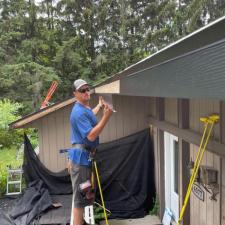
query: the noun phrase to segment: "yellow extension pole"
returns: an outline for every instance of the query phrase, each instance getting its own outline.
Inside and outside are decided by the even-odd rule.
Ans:
[[[96,161],[94,161],[94,165],[97,179],[99,190],[102,203],[102,205],[104,213],[106,224],[107,225],[108,225],[108,221],[105,207],[103,196],[102,192],[101,185],[98,172]]]
[[[190,189],[193,177],[194,171],[195,173],[197,163],[198,163],[201,152],[203,148],[202,147],[206,134],[206,133],[208,126],[209,123],[207,122],[205,125],[204,133],[203,134],[200,144],[198,152],[195,160],[194,167],[192,173],[192,175],[190,179],[187,191]]]
[[[197,173],[201,162],[207,145],[211,134],[212,133],[212,129],[216,121],[217,122],[219,119],[220,118],[216,115],[214,115],[210,117],[206,119],[207,118],[200,119],[207,124],[205,124],[205,129],[203,135],[199,148],[199,149],[194,166],[193,172],[191,177],[190,180],[187,192],[185,198],[184,202],[179,218],[177,225],[180,225],[181,221],[182,221],[185,210],[190,196],[193,184],[196,178]],[[206,133],[208,126],[209,122],[211,124],[211,128],[210,126],[207,136]],[[205,140],[205,143],[203,144],[204,141],[204,138]],[[206,136],[206,140],[205,138],[205,134]],[[202,146],[202,144],[203,145],[203,149]]]
[[[199,148],[196,158],[194,165],[193,172],[192,170],[192,175],[190,179],[188,187],[187,192],[188,193],[192,187],[192,182],[193,178],[195,180],[194,176],[193,176],[196,170],[198,161],[199,161],[199,158],[201,154],[202,148],[203,150],[202,146],[206,135],[206,132],[208,127],[208,123],[209,125],[208,120],[205,125],[204,133],[203,134]],[[186,195],[184,200],[184,204],[188,199],[188,196]]]

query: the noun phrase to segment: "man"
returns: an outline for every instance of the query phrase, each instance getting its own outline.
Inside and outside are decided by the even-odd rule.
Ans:
[[[87,82],[81,79],[79,79],[74,82],[73,87],[74,88],[73,92],[76,99],[76,102],[73,108],[70,116],[71,130],[71,141],[73,148],[69,152],[69,157],[71,165],[70,168],[70,173],[73,187],[74,199],[74,207],[73,211],[74,215],[74,225],[83,225],[87,224],[83,218],[84,211],[84,207],[93,204],[94,198],[93,193],[92,196],[90,192],[91,168],[91,162],[89,158],[90,152],[94,150],[99,143],[99,135],[102,131],[109,119],[112,114],[112,110],[104,101],[102,97],[99,98],[99,102],[95,108],[91,109],[89,105],[90,95],[90,90]],[[98,123],[95,115],[96,115],[103,106],[103,115],[100,121]]]

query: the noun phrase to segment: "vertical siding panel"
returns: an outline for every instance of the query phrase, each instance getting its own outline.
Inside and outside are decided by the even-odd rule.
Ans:
[[[198,132],[202,133],[204,128],[201,122],[199,123],[200,116],[201,117],[205,117],[210,115],[214,113],[219,113],[219,101],[215,101],[204,99],[191,99],[190,104],[190,128],[195,131]],[[219,125],[216,125],[213,131],[213,135],[217,140],[219,137]]]
[[[57,170],[61,170],[65,168],[65,163],[66,153],[61,154],[60,155],[59,150],[64,148],[65,144],[64,135],[64,123],[63,114],[63,110],[59,110],[57,111],[56,112],[56,122],[55,120],[56,126],[56,139],[57,157]]]
[[[165,98],[165,119],[166,121],[171,123],[174,124],[178,124],[177,117],[178,119],[177,114],[177,99],[173,98]]]
[[[134,110],[133,115],[134,113],[133,117],[134,121],[134,130],[133,128],[134,132],[135,132],[139,131],[143,129],[147,126],[146,121],[145,123],[146,119],[147,115],[146,116],[145,110],[146,100],[147,98],[142,97],[138,97],[134,100],[136,100],[134,104]]]
[[[206,193],[207,205],[207,225],[217,225],[215,224],[214,223],[214,205],[213,201],[210,200],[210,195],[207,191]],[[209,152],[207,152],[207,166],[213,167],[213,154]]]
[[[124,124],[124,134],[122,135],[126,136],[128,135],[130,127],[129,120],[129,118],[130,114],[129,116],[130,111],[131,99],[129,97],[125,96],[123,96],[123,102],[124,112],[123,116],[124,114],[123,122],[124,120],[123,126]]]
[[[51,169],[52,171],[56,171],[57,169],[57,165],[58,163],[57,158],[58,160],[58,155],[56,141],[57,138],[56,133],[56,123],[55,113],[53,113],[47,116],[48,122],[48,123],[49,141],[49,157],[51,161]]]
[[[132,98],[131,105],[131,109],[130,116],[131,114],[130,121],[131,119],[130,123],[132,128],[131,129],[132,133],[134,133],[138,131],[139,130],[140,130],[139,126],[142,126],[142,117],[139,113],[140,104],[140,100],[141,102],[143,98],[139,97],[134,97],[136,98]],[[142,106],[143,108],[145,107],[144,102]]]
[[[123,137],[123,119],[122,115],[124,115],[123,112],[122,101],[122,97],[118,95],[119,96],[115,96],[115,107],[117,108],[115,108],[117,112],[115,113],[116,115],[116,125],[117,123],[116,130],[116,134],[117,134],[116,138],[118,139],[122,137]]]
[[[203,225],[207,225],[206,217],[207,211],[207,204],[206,199],[205,197],[204,201],[198,200],[199,202],[199,214],[200,212],[199,216],[200,220],[199,224]],[[205,153],[202,160],[201,165],[204,165],[204,167],[207,163],[207,155],[206,157],[207,152],[205,152]],[[205,193],[204,189],[203,190]]]
[[[49,134],[48,125],[47,116],[42,118],[43,136],[42,135],[43,139],[43,147],[44,157],[44,161],[43,161],[46,167],[50,169],[51,167],[52,169],[51,164],[50,155],[49,138]]]
[[[191,192],[190,199],[190,225],[194,225],[194,218],[193,220],[194,216],[193,218],[194,210],[194,206],[193,208],[194,204],[194,199],[193,192]],[[193,149],[193,144],[190,144],[190,158],[193,162],[194,158]]]
[[[66,107],[63,110],[62,117],[63,115],[63,125],[64,131],[63,129],[64,135],[64,145],[65,143],[64,147],[66,148],[70,148],[71,147],[70,136],[71,132],[70,121],[70,115],[72,108],[74,104],[71,105]],[[64,160],[64,169],[67,165],[67,158],[66,156],[68,155],[65,155]]]
[[[112,114],[112,118],[110,119],[111,121],[110,122],[113,126],[111,130],[111,131],[112,135],[111,133],[112,139],[113,140],[115,140],[117,136],[117,128],[116,130],[117,123],[116,116],[117,112],[116,112]],[[113,107],[115,107],[115,103],[114,105],[115,100],[115,96],[112,96],[113,103]]]
[[[38,141],[39,151],[39,155],[38,155],[41,162],[44,163],[44,158],[43,143],[43,135],[42,137],[43,133],[42,124],[40,120],[38,127]]]
[[[157,137],[157,129],[158,128],[154,127],[152,129],[153,135],[152,133],[153,139],[154,154],[155,164],[155,179],[156,191],[158,197],[159,195],[159,162],[160,164],[159,159],[158,152]]]
[[[194,219],[194,225],[199,225],[200,223],[200,219],[199,214],[200,216],[200,203],[197,197],[195,195],[194,198],[194,211],[193,215]],[[198,146],[194,145],[193,144],[193,148],[194,160],[196,160],[198,150]]]
[[[220,138],[220,125],[219,127],[220,120],[219,123],[215,125],[214,132],[214,136],[216,140],[219,140]],[[213,108],[213,113],[218,114],[219,114],[220,110],[220,101],[214,101]]]
[[[225,205],[225,158],[222,158],[222,163],[221,180],[222,178],[221,183],[222,183],[221,186],[221,208],[222,206],[221,214],[222,212],[221,219],[221,225],[225,225],[225,209],[224,211]]]
[[[220,209],[221,205],[220,202],[221,188],[220,191],[218,195],[217,196],[217,201],[213,201],[214,206],[213,210],[214,208],[214,225],[220,225]],[[220,157],[214,154],[213,155],[213,168],[217,170],[218,172],[218,182],[220,187],[220,182],[221,182],[219,178],[220,178],[220,175],[221,171],[220,170],[221,166],[221,162]]]

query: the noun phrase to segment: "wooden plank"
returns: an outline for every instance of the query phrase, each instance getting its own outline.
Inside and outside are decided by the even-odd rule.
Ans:
[[[45,161],[44,160],[44,156],[43,158],[44,155],[43,146],[43,140],[42,133],[43,135],[42,126],[41,120],[40,122],[37,129],[38,129],[38,140],[39,154],[38,156],[41,162]]]
[[[207,205],[206,198],[204,201],[198,200],[199,204],[199,224],[203,225],[207,225],[206,214],[207,216]],[[207,152],[204,153],[206,154],[204,154],[202,159],[201,166],[203,165],[204,167],[206,164],[206,156]],[[199,148],[197,145],[196,148],[197,152],[199,149]]]
[[[202,134],[197,133],[189,129],[183,129],[176,127],[176,126],[164,121],[159,121],[154,118],[150,117],[149,118],[149,123],[157,127],[162,130],[169,132],[180,138],[181,138],[190,143],[192,143],[198,145],[199,145],[202,137]],[[225,156],[225,150],[224,152],[225,146],[225,144],[222,144],[217,141],[210,139],[207,146],[207,149],[212,152],[218,155]]]
[[[220,104],[220,142],[224,144],[225,144],[225,101],[221,101]]]
[[[159,186],[160,192],[159,190],[160,196],[159,194],[160,198],[159,200],[160,204],[160,219],[162,219],[165,209],[165,176],[164,159],[164,133],[163,131],[158,129],[158,142],[159,160],[159,180],[160,184]]]
[[[210,195],[207,191],[206,193],[207,209],[207,225],[211,225],[212,224],[214,225],[214,204],[212,200],[210,200]],[[213,167],[213,154],[209,152],[207,152],[207,166]]]
[[[43,152],[44,152],[43,156],[44,160],[43,161],[45,166],[49,169],[51,168],[50,152],[49,143],[48,141],[49,137],[48,124],[47,117],[43,117],[42,120],[42,125],[43,131],[42,129],[43,145]]]
[[[199,200],[192,192],[192,197],[193,195],[192,200],[193,200],[191,205],[190,205],[192,209],[191,211],[192,211],[191,217],[192,217],[191,221],[192,221],[191,225],[197,225],[201,224],[199,223],[200,217],[199,219],[200,214],[199,209]],[[196,159],[198,147],[194,145],[192,145],[193,151],[192,158],[194,162]]]
[[[214,136],[216,140],[220,141],[220,124],[222,123],[224,123],[220,120],[219,124],[215,126],[214,131]],[[220,115],[221,118],[220,111],[220,101],[214,101],[213,104],[213,113],[217,113],[216,114]]]
[[[186,194],[189,182],[189,170],[187,170],[190,159],[190,144],[182,139],[180,138],[178,139],[179,143],[179,166],[178,171],[179,187],[179,191],[180,211],[181,211]],[[186,129],[190,128],[189,127],[189,100],[185,99],[178,99],[177,104],[177,114],[178,118],[177,119],[179,128]],[[183,225],[189,225],[190,223],[190,200],[187,205],[183,220]]]
[[[178,170],[179,188],[179,192],[180,212],[181,210],[183,205],[187,190],[189,182],[189,173],[188,166],[190,159],[190,145],[189,143],[182,140],[183,139],[178,139],[179,141],[179,166]],[[189,225],[190,223],[190,200],[187,205],[183,219],[183,225]]]
[[[148,127],[148,121],[147,116],[148,114],[146,110],[147,98],[145,97],[137,97],[136,100],[134,112],[135,114],[134,120],[135,118],[137,121],[137,126],[135,130],[134,128],[134,132],[137,132],[144,129]]]
[[[57,171],[58,163],[58,158],[57,147],[56,143],[57,139],[56,132],[55,132],[57,127],[56,126],[56,122],[55,113],[48,115],[47,118],[48,128],[49,136],[48,140],[49,144],[49,149],[51,165],[51,171],[55,172]]]
[[[116,131],[117,135],[116,138],[118,139],[123,137],[123,114],[124,116],[123,112],[122,99],[122,97],[118,95],[116,96],[115,97],[115,107],[116,107],[115,109],[117,110],[116,115],[116,124],[117,122]]]
[[[221,172],[221,161],[220,157],[214,154],[213,155],[213,168],[217,170],[218,172],[218,183],[220,188],[219,189],[219,193],[217,197],[217,201],[213,201],[214,206],[213,208],[214,212],[213,210],[214,216],[214,223],[212,224],[216,225],[220,225],[221,223],[221,216],[220,212],[221,208],[221,178],[220,180]]]
[[[113,82],[112,82],[108,84],[103,85],[96,87],[95,88],[95,93],[104,93],[119,94],[120,92],[120,80],[118,80]]]
[[[221,212],[221,225],[225,225],[225,209],[224,211],[225,203],[225,158],[220,159],[222,160],[221,171],[221,210],[220,208]]]
[[[165,118],[165,102],[164,98],[160,98],[156,97],[155,103],[156,113],[156,119],[160,121],[163,121]]]
[[[178,126],[179,128],[188,129],[189,127],[189,116],[190,118],[189,113],[190,109],[189,100],[187,99],[178,99],[177,105],[178,105],[177,107],[178,111],[177,116],[178,114]]]
[[[71,104],[75,102],[75,98],[72,98],[65,101],[55,104],[52,106],[46,107],[45,109],[39,110],[39,111],[32,114],[26,116],[21,119],[20,119],[16,121],[9,125],[14,129],[19,128],[23,128],[23,126],[29,123],[45,116],[59,109]]]
[[[173,98],[165,98],[165,119],[166,121],[177,125],[178,121],[177,110],[177,99]]]
[[[158,145],[157,136],[157,128],[152,126],[150,128],[152,136],[154,151],[154,155],[155,171],[155,176],[156,192],[156,193],[159,198],[159,186],[160,186],[159,182],[160,178],[159,171],[159,164],[160,166],[159,155]]]
[[[194,195],[192,191],[190,195],[190,200],[189,200],[191,208],[190,206],[190,225],[193,225],[194,223],[194,219],[193,215],[194,211],[194,206],[193,208],[194,204]],[[194,161],[192,160],[194,160],[193,145],[194,144],[190,144],[190,160]],[[191,174],[189,174],[188,178],[190,179]]]
[[[59,150],[64,148],[65,144],[64,139],[64,125],[63,110],[59,110],[55,112],[56,114],[55,118],[56,130],[56,150],[58,166],[57,164],[57,170],[59,170],[59,171],[65,168],[65,161],[66,153],[62,154],[59,153]]]
[[[72,105],[70,106],[65,107],[63,111],[63,115],[64,121],[63,120],[64,126],[64,134],[65,132],[64,138],[65,148],[70,148],[71,146],[70,137],[71,133],[70,118],[70,114],[72,109]]]

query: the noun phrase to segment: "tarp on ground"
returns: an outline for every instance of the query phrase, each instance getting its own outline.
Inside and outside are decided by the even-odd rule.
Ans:
[[[96,158],[106,207],[112,212],[111,218],[135,218],[142,217],[147,214],[152,207],[155,196],[154,169],[154,155],[149,130],[147,129],[137,133],[99,146]],[[48,170],[40,161],[32,147],[28,138],[25,135],[24,167],[23,165],[25,180],[29,183],[38,179],[42,180],[46,188],[49,190],[50,194],[68,194],[72,192],[70,177],[67,170],[58,173],[54,173]],[[100,198],[97,191],[96,200],[100,204]]]
[[[29,186],[24,192],[21,198],[18,198],[11,210],[8,212],[0,212],[0,224],[3,225],[29,225],[36,217],[41,215],[45,210],[50,208],[52,205],[52,201],[50,195],[48,191],[44,186],[43,182],[41,180],[37,180],[33,182],[29,184]]]

